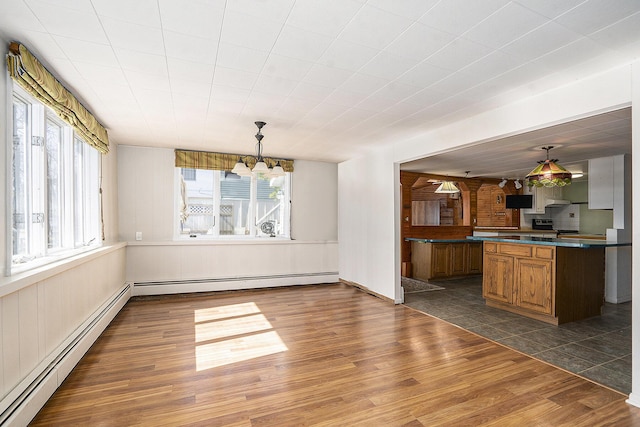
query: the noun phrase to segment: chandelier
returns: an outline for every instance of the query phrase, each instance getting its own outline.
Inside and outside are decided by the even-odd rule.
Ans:
[[[251,170],[245,161],[240,157],[231,172],[241,176],[245,176],[258,175],[269,178],[282,176],[286,175],[279,161],[273,166],[267,165],[267,164],[263,156],[263,147],[262,140],[264,136],[261,129],[267,124],[262,121],[256,121],[255,124],[258,128],[258,132],[255,136],[257,140],[257,143],[255,147],[256,153],[255,158],[256,162]]]
[[[572,174],[563,167],[556,163],[558,159],[549,159],[549,150],[554,148],[552,145],[547,147],[542,147],[542,149],[546,150],[547,156],[546,160],[538,161],[539,165],[526,176],[528,186],[544,187],[565,186],[571,184]]]

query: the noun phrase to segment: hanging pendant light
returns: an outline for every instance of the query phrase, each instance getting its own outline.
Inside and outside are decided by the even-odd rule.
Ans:
[[[449,194],[458,193],[461,191],[455,186],[454,182],[450,181],[443,181],[440,185],[435,191],[435,193],[442,194]]]
[[[549,159],[549,150],[553,148],[553,146],[546,147],[542,147],[542,149],[546,150],[547,156],[546,160],[538,161],[539,165],[526,176],[528,186],[545,187],[563,186],[570,185],[571,183],[572,174],[563,167],[556,163],[558,159]]]
[[[266,125],[266,123],[261,121],[256,121],[255,123],[258,128],[258,132],[255,136],[257,140],[256,149],[256,163],[252,169],[252,172],[257,173],[264,174],[269,173],[269,168],[264,161],[262,154],[262,144],[261,142],[264,137],[261,132],[262,127]]]

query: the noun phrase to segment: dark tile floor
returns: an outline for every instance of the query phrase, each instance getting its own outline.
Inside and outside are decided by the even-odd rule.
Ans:
[[[556,326],[486,306],[482,295],[482,276],[431,282],[445,288],[441,290],[423,291],[405,289],[405,305],[439,318],[502,344],[626,394],[631,393],[631,303],[615,304],[606,303],[601,316]]]

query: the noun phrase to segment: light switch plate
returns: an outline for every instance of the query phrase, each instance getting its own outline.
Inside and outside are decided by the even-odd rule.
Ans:
[[[138,232],[140,231],[136,232],[135,237],[135,238],[137,241],[141,241],[142,239],[142,232]]]

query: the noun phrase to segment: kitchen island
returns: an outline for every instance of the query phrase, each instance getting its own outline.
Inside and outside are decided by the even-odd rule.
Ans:
[[[468,236],[467,240],[483,242],[483,295],[487,305],[556,325],[600,315],[604,301],[605,273],[605,247],[628,246],[631,243],[612,242],[604,240],[584,239],[564,239],[526,236],[501,236],[497,237],[477,236]]]

